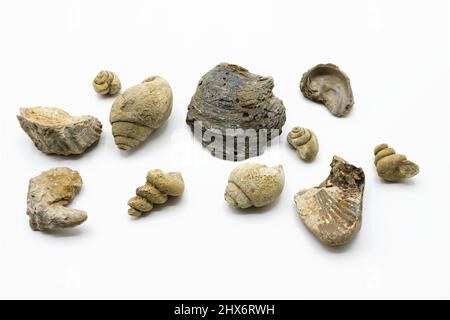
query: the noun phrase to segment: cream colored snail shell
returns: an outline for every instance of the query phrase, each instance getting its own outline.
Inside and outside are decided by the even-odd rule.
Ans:
[[[408,160],[406,156],[400,154],[396,154],[395,150],[391,148],[386,144],[381,144],[376,146],[374,150],[375,158],[374,164],[375,163],[378,175],[383,179],[390,182],[397,182],[407,178],[410,178],[418,174],[420,170],[418,165]]]
[[[290,146],[296,150],[298,157],[305,161],[312,161],[316,156],[319,150],[319,146],[317,138],[315,134],[309,129],[301,127],[296,126],[288,133],[287,140]]]
[[[102,95],[115,95],[120,92],[121,88],[121,83],[118,77],[114,72],[104,70],[99,72],[93,81],[93,87],[96,92]]]
[[[262,164],[250,163],[246,163],[238,166],[230,173],[227,186],[225,192],[225,199],[227,203],[233,207],[241,208],[260,207],[270,204],[280,195],[283,189],[285,180],[283,168],[281,165],[270,167]]]
[[[154,204],[163,204],[167,202],[169,196],[180,196],[184,191],[184,182],[182,176],[179,172],[174,172],[166,173],[158,169],[148,171],[146,184],[136,189],[136,196],[132,198],[128,201],[129,208],[128,213],[133,216],[138,217],[149,212],[153,209]]]

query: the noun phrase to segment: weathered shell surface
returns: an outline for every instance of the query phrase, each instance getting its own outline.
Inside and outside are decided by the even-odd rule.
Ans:
[[[40,231],[60,229],[72,227],[76,226],[84,222],[87,218],[86,212],[80,210],[64,207],[75,197],[82,185],[82,179],[78,172],[67,168],[62,167],[60,168],[54,168],[47,171],[43,172],[38,176],[30,179],[27,200],[27,214],[30,218],[29,222],[32,229]]]
[[[146,184],[136,189],[136,196],[130,199],[128,203],[129,207],[128,213],[133,216],[138,217],[153,210],[153,204],[162,204],[168,201],[168,196],[180,196],[184,191],[184,182],[182,176],[179,172],[175,172],[165,173],[158,169],[148,171]]]
[[[294,127],[287,136],[287,140],[290,146],[295,149],[297,154],[302,160],[307,161],[312,161],[316,156],[319,150],[319,146],[317,138],[315,134],[310,129],[299,127]]]
[[[36,107],[31,108],[24,108],[20,110],[20,115],[17,116],[21,126],[31,139],[39,150],[47,154],[69,155],[76,154],[82,154],[88,148],[99,140],[103,126],[97,118],[90,116],[71,116],[66,112],[58,108]]]
[[[231,206],[240,208],[261,207],[269,204],[276,200],[283,190],[285,178],[284,175],[283,167],[280,165],[272,167],[267,167],[266,165],[253,163],[245,163],[236,167],[230,174],[225,192],[225,199]]]
[[[313,101],[323,103],[330,111],[334,115],[340,117],[345,116],[351,109],[354,103],[353,95],[349,79],[346,74],[335,65],[331,64],[319,64],[303,74],[300,84],[301,91],[305,97]]]
[[[198,126],[199,135],[203,145],[215,156],[223,159],[235,161],[242,160],[262,154],[270,140],[279,135],[286,119],[285,110],[282,100],[275,97],[272,91],[274,84],[273,78],[261,76],[251,73],[245,68],[231,64],[223,63],[218,65],[203,76],[199,82],[195,93],[188,107],[186,121],[196,135],[196,126]]]
[[[121,83],[118,77],[114,72],[103,70],[98,73],[96,77],[93,81],[93,87],[96,92],[102,95],[115,95],[120,92],[121,88]]]
[[[362,168],[358,168],[335,156],[331,164],[332,169],[327,179],[318,186],[298,192],[294,198],[297,208],[297,212],[304,223],[320,241],[327,245],[334,246],[343,245],[352,240],[361,228],[363,203],[363,195],[365,183],[365,176]]]
[[[406,156],[400,154],[396,154],[394,149],[389,147],[387,144],[381,144],[376,147],[374,151],[375,157],[375,163],[378,175],[383,179],[390,182],[397,182],[407,178],[410,178],[418,174],[420,170],[418,165],[408,160]]]
[[[112,125],[112,130],[116,145],[121,149],[128,150],[135,148],[148,138],[154,130],[162,126],[167,120],[171,114],[173,97],[171,88],[168,82],[159,76],[154,76],[148,78],[138,85],[133,86],[117,97],[112,106],[110,117],[110,121]]]

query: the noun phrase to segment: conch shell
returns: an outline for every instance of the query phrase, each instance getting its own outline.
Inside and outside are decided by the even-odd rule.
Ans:
[[[344,245],[352,240],[361,228],[363,203],[363,195],[365,183],[365,176],[362,168],[358,168],[348,163],[335,155],[331,164],[332,169],[328,178],[317,187],[299,191],[294,198],[299,216],[308,229],[323,243],[330,246]]]
[[[135,148],[148,138],[154,130],[162,126],[167,120],[171,114],[173,97],[171,88],[168,82],[159,76],[152,76],[143,81],[141,84],[133,86],[117,97],[112,106],[110,117],[110,121],[112,125],[112,131],[116,145],[121,149],[128,150]]]
[[[375,157],[375,163],[378,175],[383,179],[390,182],[397,182],[407,178],[410,178],[418,174],[420,170],[418,165],[408,160],[406,156],[400,154],[396,154],[394,149],[389,147],[387,144],[381,144],[376,147],[374,151]]]
[[[165,173],[158,169],[148,171],[146,184],[136,189],[136,196],[130,199],[128,203],[129,207],[128,213],[133,216],[138,217],[149,212],[153,209],[154,204],[163,204],[167,202],[169,196],[180,196],[184,191],[184,182],[182,176],[179,172],[175,172]]]
[[[315,134],[309,129],[296,126],[292,129],[287,136],[287,140],[290,146],[296,150],[298,157],[305,161],[312,161],[316,156],[319,150],[319,146],[317,138]]]
[[[276,200],[283,190],[285,179],[283,168],[281,165],[270,167],[262,164],[250,163],[245,163],[238,166],[230,173],[227,186],[225,192],[225,199],[227,203],[233,207],[241,208],[260,207],[265,206]]]
[[[31,139],[39,150],[47,154],[70,155],[84,153],[88,148],[99,140],[103,126],[97,118],[90,116],[82,116],[78,117],[69,115],[68,113],[58,108],[36,107],[32,108],[24,108],[20,109],[20,115],[17,116],[21,126]]]
[[[29,222],[32,229],[38,231],[53,230],[74,227],[84,222],[87,218],[86,212],[79,210],[65,207],[74,197],[78,192],[82,185],[82,179],[78,172],[64,167],[59,168],[54,168],[44,172],[30,180],[29,185],[27,201],[27,214],[30,218]]]
[[[121,88],[121,83],[118,77],[114,72],[110,71],[103,70],[98,73],[96,77],[93,81],[93,87],[96,92],[102,95],[115,95],[120,92]]]
[[[338,117],[345,116],[351,109],[354,103],[353,95],[349,77],[335,65],[331,64],[319,64],[303,74],[300,84],[300,89],[304,96],[310,100],[322,103],[329,109],[332,114]]]

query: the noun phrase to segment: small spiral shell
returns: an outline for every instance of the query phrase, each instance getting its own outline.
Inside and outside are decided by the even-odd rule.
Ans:
[[[102,95],[115,95],[120,92],[121,88],[121,83],[117,75],[113,72],[104,70],[98,73],[96,77],[93,81],[93,87],[96,92]]]
[[[138,217],[153,210],[153,204],[163,204],[168,201],[168,196],[180,196],[184,191],[184,182],[180,172],[175,172],[165,173],[158,169],[148,171],[146,184],[136,189],[136,196],[132,198],[128,201],[129,208],[128,213],[133,216]]]
[[[298,156],[303,160],[308,162],[313,160],[316,156],[319,150],[319,146],[317,138],[315,134],[310,130],[306,128],[296,126],[288,133],[287,140],[290,146],[296,150]]]
[[[395,150],[391,148],[386,144],[381,144],[376,146],[374,150],[375,160],[374,162],[377,170],[378,175],[383,179],[390,182],[397,182],[402,180],[406,178],[411,178],[419,173],[419,166],[416,164],[408,160],[406,156],[400,154],[396,154]]]

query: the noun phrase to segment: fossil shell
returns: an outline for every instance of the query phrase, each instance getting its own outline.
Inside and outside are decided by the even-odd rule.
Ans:
[[[272,91],[274,84],[272,77],[265,77],[251,73],[246,69],[237,65],[222,63],[205,74],[198,83],[197,89],[188,107],[186,121],[193,131],[195,137],[202,141],[203,146],[207,148],[213,155],[222,159],[236,161],[259,155],[263,153],[269,141],[279,135],[286,119],[285,108],[282,101],[273,95]]]
[[[298,192],[294,198],[299,216],[304,223],[320,241],[327,245],[334,246],[343,245],[352,240],[361,228],[363,201],[363,196],[365,181],[365,176],[362,168],[358,168],[348,163],[344,160],[335,155],[331,164],[332,169],[327,179],[318,186]]]
[[[330,111],[334,115],[340,117],[345,116],[351,109],[354,103],[353,95],[349,79],[346,74],[333,64],[319,64],[303,74],[300,84],[301,91],[305,97],[313,101],[323,103]]]
[[[163,204],[168,201],[168,196],[180,196],[184,191],[184,182],[180,172],[175,172],[165,173],[158,169],[148,171],[146,184],[136,189],[136,196],[130,199],[128,203],[129,207],[128,213],[133,216],[138,217],[153,210],[153,204]]]
[[[112,125],[112,130],[116,145],[121,149],[128,150],[135,148],[148,138],[154,130],[162,126],[167,120],[171,114],[173,97],[171,88],[168,82],[159,76],[152,76],[143,81],[141,84],[133,86],[117,97],[112,106],[110,117],[110,121]]]
[[[287,136],[287,140],[290,146],[296,150],[297,154],[302,160],[307,161],[312,161],[316,156],[319,150],[319,146],[317,138],[315,134],[310,130],[306,128],[299,127],[297,126],[292,129]]]
[[[20,110],[20,115],[17,116],[21,126],[31,139],[39,150],[47,154],[69,155],[76,154],[82,154],[88,148],[99,140],[102,129],[102,125],[99,120],[91,116],[71,116],[66,112],[58,108],[36,107],[31,108],[24,108]]]
[[[411,178],[419,173],[419,166],[416,164],[408,160],[406,156],[400,154],[396,154],[394,149],[389,147],[387,144],[381,144],[376,147],[374,151],[375,157],[375,163],[378,175],[383,179],[390,182],[397,182],[407,178]]]
[[[54,168],[47,171],[43,172],[38,176],[30,179],[27,200],[27,214],[29,218],[30,225],[33,230],[41,231],[67,228],[76,226],[84,222],[87,218],[86,212],[80,210],[64,207],[75,197],[82,185],[82,179],[78,172],[67,168],[62,167],[60,168]]]
[[[117,75],[113,72],[104,70],[98,73],[96,77],[93,81],[93,87],[96,92],[102,95],[115,95],[120,92],[121,88],[121,83]]]
[[[238,166],[230,173],[227,186],[225,192],[225,199],[228,204],[234,207],[240,208],[261,207],[269,204],[276,200],[283,190],[285,179],[282,165],[271,167],[262,164],[250,163],[245,163]]]

